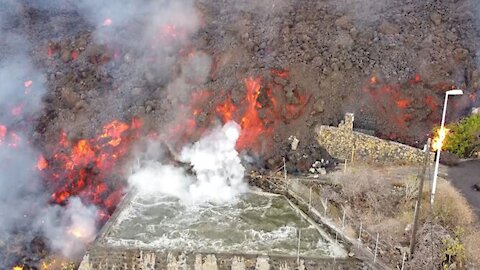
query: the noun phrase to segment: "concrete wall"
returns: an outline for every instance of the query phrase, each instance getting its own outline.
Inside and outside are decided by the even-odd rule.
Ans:
[[[385,140],[369,135],[354,131],[353,127],[354,123],[354,114],[346,114],[345,119],[338,127],[324,126],[318,126],[316,129],[316,134],[319,144],[327,150],[333,157],[351,162],[353,156],[353,161],[358,161],[370,163],[390,164],[401,165],[415,165],[422,164],[424,154],[422,150],[417,148],[412,147],[398,143]]]
[[[172,252],[164,253],[157,251],[152,251],[136,249],[122,249],[98,246],[94,246],[84,257],[79,269],[80,270],[159,270],[163,269],[170,270],[221,270],[225,269],[240,270],[252,269],[259,270],[268,270],[272,269],[287,270],[300,269],[304,270],[333,269],[370,269],[357,259],[336,259],[330,258],[322,259],[314,258],[316,259],[301,258],[297,264],[297,258],[289,257],[274,257],[270,256],[223,254],[211,254],[193,253],[187,254],[179,252]]]

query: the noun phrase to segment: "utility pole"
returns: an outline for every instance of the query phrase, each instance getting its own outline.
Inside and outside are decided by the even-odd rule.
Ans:
[[[416,240],[416,236],[418,224],[418,220],[420,215],[421,199],[422,196],[425,177],[426,171],[429,164],[430,158],[430,151],[431,139],[428,139],[427,143],[424,148],[424,154],[425,152],[423,168],[419,177],[420,178],[417,199],[415,208],[413,225],[411,237],[410,247],[410,251],[409,258],[410,256],[410,259],[414,252],[414,249]]]

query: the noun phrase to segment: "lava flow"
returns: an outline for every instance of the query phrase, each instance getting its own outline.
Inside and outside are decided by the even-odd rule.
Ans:
[[[364,90],[372,100],[374,108],[377,114],[383,117],[393,129],[397,131],[396,133],[380,132],[381,136],[391,139],[396,139],[399,137],[406,139],[410,121],[414,119],[415,116],[412,109],[417,106],[421,106],[430,111],[428,118],[431,122],[436,121],[438,104],[434,97],[430,95],[425,95],[420,99],[414,97],[408,90],[418,84],[422,83],[422,79],[418,73],[412,79],[402,84],[381,84],[379,80],[376,76],[372,76],[368,81],[368,83]]]
[[[293,102],[288,103],[286,100],[278,100],[282,95],[275,93],[279,90],[283,93],[283,87],[274,87],[274,83],[264,83],[262,77],[249,77],[244,80],[245,90],[246,90],[242,101],[237,104],[234,103],[230,94],[224,95],[224,98],[214,104],[215,111],[204,111],[210,106],[205,106],[211,99],[213,93],[209,91],[202,91],[196,92],[192,95],[190,104],[185,109],[187,112],[187,117],[171,128],[168,137],[171,138],[181,138],[181,142],[194,140],[200,136],[207,128],[211,126],[214,120],[212,117],[204,119],[199,124],[198,115],[215,115],[222,120],[223,124],[232,120],[238,123],[242,129],[236,147],[238,151],[248,150],[257,153],[262,152],[264,148],[269,146],[274,132],[278,125],[299,117],[310,100],[310,96],[301,94],[297,92],[293,93]],[[280,72],[272,72],[273,76],[276,76],[284,78],[288,76],[288,71],[282,71]]]
[[[114,167],[127,153],[131,142],[139,136],[139,130],[142,124],[140,120],[134,119],[130,125],[116,120],[104,126],[102,134],[92,139],[81,139],[75,142],[69,141],[63,132],[53,154],[42,156],[38,159],[37,168],[42,171],[48,187],[54,191],[51,197],[52,201],[58,204],[65,204],[70,196],[77,196],[86,202],[96,205],[99,209],[101,218],[106,219],[114,210],[124,193],[124,187],[121,173]]]

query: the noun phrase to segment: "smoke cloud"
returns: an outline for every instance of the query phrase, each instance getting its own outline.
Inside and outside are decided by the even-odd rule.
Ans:
[[[179,156],[180,161],[191,166],[191,174],[185,168],[150,160],[138,167],[129,179],[131,186],[140,192],[146,194],[162,194],[177,198],[186,204],[192,204],[208,202],[223,203],[234,201],[236,197],[248,190],[247,185],[244,181],[245,168],[243,167],[238,153],[235,149],[235,145],[240,133],[240,128],[235,122],[229,122],[221,128],[216,128],[192,145],[184,147]]]
[[[10,269],[20,256],[28,255],[29,250],[23,251],[21,255],[13,252],[19,246],[23,248],[30,247],[29,243],[42,231],[53,250],[60,252],[67,256],[78,255],[85,247],[85,239],[92,240],[95,234],[96,226],[95,208],[85,206],[77,199],[72,199],[67,207],[63,208],[49,204],[49,194],[40,176],[36,166],[40,152],[33,147],[30,141],[36,114],[42,109],[42,97],[46,91],[45,84],[46,79],[40,70],[36,68],[29,54],[32,49],[28,41],[22,34],[22,28],[18,29],[9,24],[21,9],[17,1],[0,1],[0,34],[3,38],[0,42],[0,121],[0,269]],[[72,228],[81,227],[84,231],[82,237],[69,232]]]
[[[65,208],[57,205],[50,206],[43,210],[39,218],[37,218],[35,226],[41,229],[43,235],[50,240],[51,248],[56,252],[70,258],[79,258],[83,253],[87,244],[94,240],[97,232],[96,218],[97,214],[97,209],[93,206],[85,206],[79,198],[71,198]]]

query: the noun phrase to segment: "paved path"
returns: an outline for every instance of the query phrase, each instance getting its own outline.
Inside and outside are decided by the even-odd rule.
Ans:
[[[454,167],[450,167],[447,169],[448,173],[448,178],[451,182],[466,198],[471,205],[474,210],[480,219],[480,192],[473,189],[473,185],[477,183],[480,187],[480,160],[461,162],[458,166]]]

